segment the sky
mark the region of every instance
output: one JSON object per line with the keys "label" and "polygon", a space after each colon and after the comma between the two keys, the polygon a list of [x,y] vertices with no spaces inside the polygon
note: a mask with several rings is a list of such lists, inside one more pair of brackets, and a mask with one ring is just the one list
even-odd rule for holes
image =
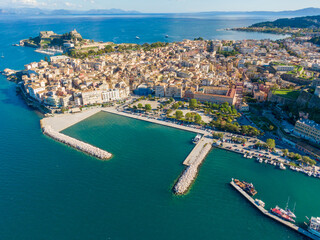
{"label": "sky", "polygon": [[320,8],[320,0],[242,0],[163,0],[0,0],[0,7],[4,8],[31,7],[50,9],[75,9],[79,10],[100,9],[105,9],[116,8],[126,10],[134,10],[146,13],[164,13],[169,12],[173,13],[188,12],[219,11],[254,11],[258,10],[269,11],[294,10],[304,8],[313,7]]}

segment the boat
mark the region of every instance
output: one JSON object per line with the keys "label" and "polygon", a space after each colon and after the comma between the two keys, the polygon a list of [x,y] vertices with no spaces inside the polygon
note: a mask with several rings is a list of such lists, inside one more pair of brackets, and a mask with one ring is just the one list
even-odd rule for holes
{"label": "boat", "polygon": [[3,52],[1,58],[4,58]]}
{"label": "boat", "polygon": [[296,204],[295,204],[292,212],[288,207],[289,201],[290,198],[288,196],[288,199],[285,210],[287,215],[292,218],[296,218],[296,215],[294,213]]}
{"label": "boat", "polygon": [[135,37],[136,39],[140,39],[140,37],[138,36]]}
{"label": "boat", "polygon": [[263,163],[263,159],[261,158],[259,158],[259,163]]}
{"label": "boat", "polygon": [[275,208],[271,208],[270,212],[275,215],[279,217],[284,220],[288,221],[289,222],[295,222],[295,220],[287,214],[285,210],[277,206]]}
{"label": "boat", "polygon": [[308,231],[313,234],[319,237],[320,237],[320,217],[311,217],[310,221],[309,219]]}
{"label": "boat", "polygon": [[197,134],[195,138],[192,139],[192,142],[195,144],[197,144],[201,138],[202,136],[199,134]]}
{"label": "boat", "polygon": [[165,34],[165,38],[168,38],[170,36],[166,35]]}
{"label": "boat", "polygon": [[237,185],[243,190],[250,195],[253,196],[256,194],[257,194],[257,192],[254,187],[252,183],[248,183],[244,181],[242,181],[242,182],[237,179],[234,179],[234,183]]}
{"label": "boat", "polygon": [[255,199],[255,204],[264,208],[265,207],[265,203],[261,200],[257,199]]}
{"label": "boat", "polygon": [[281,170],[286,170],[286,168],[283,163],[281,163],[280,162],[279,167]]}

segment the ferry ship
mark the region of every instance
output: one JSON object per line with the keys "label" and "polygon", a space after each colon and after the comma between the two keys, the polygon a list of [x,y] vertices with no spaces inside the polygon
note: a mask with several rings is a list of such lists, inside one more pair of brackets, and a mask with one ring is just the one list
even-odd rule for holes
{"label": "ferry ship", "polygon": [[192,139],[192,142],[195,144],[197,144],[201,138],[202,136],[199,134],[197,134],[195,138]]}
{"label": "ferry ship", "polygon": [[284,220],[291,222],[295,222],[295,220],[291,217],[288,215],[287,211],[277,206],[275,208],[271,208],[270,212],[275,215],[283,219]]}
{"label": "ferry ship", "polygon": [[237,185],[243,190],[250,195],[253,196],[256,194],[257,194],[257,192],[254,187],[252,183],[248,183],[244,181],[242,181],[242,182],[237,179],[234,179],[234,183]]}
{"label": "ferry ship", "polygon": [[319,237],[320,237],[320,217],[311,217],[310,221],[309,222],[308,231],[313,234]]}

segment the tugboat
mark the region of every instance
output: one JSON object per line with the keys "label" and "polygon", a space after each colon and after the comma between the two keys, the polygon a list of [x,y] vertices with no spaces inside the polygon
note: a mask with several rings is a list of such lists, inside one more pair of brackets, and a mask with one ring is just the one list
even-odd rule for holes
{"label": "tugboat", "polygon": [[254,187],[252,183],[248,183],[244,181],[242,181],[242,182],[237,179],[234,179],[234,183],[237,185],[243,190],[251,196],[253,196],[258,193],[257,192]]}
{"label": "tugboat", "polygon": [[192,142],[195,144],[197,144],[201,138],[202,136],[199,134],[197,134],[195,138],[192,139]]}
{"label": "tugboat", "polygon": [[320,237],[320,217],[311,217],[310,221],[309,219],[308,231],[313,234],[319,237]]}
{"label": "tugboat", "polygon": [[283,209],[277,206],[275,208],[271,208],[270,212],[275,215],[279,217],[284,220],[288,221],[289,222],[295,222],[295,220],[286,213],[288,212]]}

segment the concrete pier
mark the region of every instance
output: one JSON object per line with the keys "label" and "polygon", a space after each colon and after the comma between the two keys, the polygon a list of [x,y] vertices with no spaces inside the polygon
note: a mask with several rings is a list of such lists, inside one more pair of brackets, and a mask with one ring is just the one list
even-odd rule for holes
{"label": "concrete pier", "polygon": [[197,176],[198,172],[200,166],[211,149],[212,147],[213,140],[206,135],[207,136],[203,136],[199,142],[184,161],[184,165],[186,165],[187,166],[184,171],[181,175],[176,183],[173,188],[174,193],[178,195],[181,195],[186,193],[189,189]]}
{"label": "concrete pier", "polygon": [[102,159],[108,159],[112,157],[112,156],[113,155],[108,152],[93,146],[89,144],[68,136],[53,130],[51,126],[47,126],[43,127],[43,133],[57,141],[64,143],[70,146],[97,158]]}
{"label": "concrete pier", "polygon": [[241,194],[251,203],[261,212],[265,215],[271,218],[276,221],[277,221],[290,228],[312,239],[316,240],[320,240],[320,238],[303,229],[292,223],[284,220],[272,214],[264,208],[256,203],[255,203],[254,199],[250,196],[237,185],[235,184],[233,180],[229,183]]}

